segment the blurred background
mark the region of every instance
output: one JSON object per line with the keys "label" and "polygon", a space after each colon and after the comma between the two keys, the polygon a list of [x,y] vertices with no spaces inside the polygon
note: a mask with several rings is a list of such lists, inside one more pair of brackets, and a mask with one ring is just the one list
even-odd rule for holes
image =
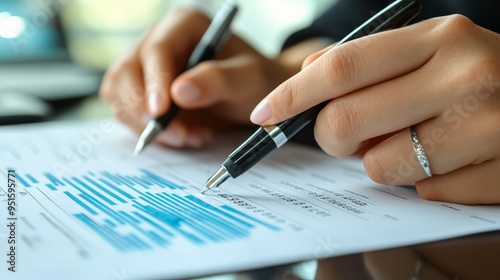
{"label": "blurred background", "polygon": [[[22,0],[1,0],[0,5],[0,124],[10,124],[39,121],[50,119],[79,118],[110,116],[109,112],[97,100],[96,96],[102,75],[109,64],[136,41],[144,31],[177,6],[194,6],[204,10],[207,14],[212,15],[223,1],[218,0]],[[240,0],[239,11],[232,26],[233,32],[244,38],[265,55],[272,57],[278,53],[285,38],[295,30],[308,25],[326,7],[333,4],[336,0]]]}
{"label": "blurred background", "polygon": [[[82,63],[103,68],[121,52],[134,42],[143,31],[162,17],[170,10],[177,6],[197,6],[211,15],[223,0],[141,0],[108,0],[104,1],[92,0],[64,0],[70,2],[63,8],[62,20],[68,32],[69,46],[72,55]],[[269,55],[273,55],[278,52],[284,39],[294,30],[306,25],[326,6],[331,4],[333,0],[240,0],[239,12],[232,26],[233,31],[252,43],[256,48]]]}

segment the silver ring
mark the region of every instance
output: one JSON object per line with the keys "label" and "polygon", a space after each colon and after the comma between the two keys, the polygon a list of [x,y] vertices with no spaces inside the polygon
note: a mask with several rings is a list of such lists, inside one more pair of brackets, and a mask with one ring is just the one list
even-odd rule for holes
{"label": "silver ring", "polygon": [[413,144],[413,148],[416,155],[420,163],[428,177],[432,177],[432,175],[429,164],[427,156],[424,150],[422,145],[418,139],[415,126],[414,125],[410,127],[411,139]]}

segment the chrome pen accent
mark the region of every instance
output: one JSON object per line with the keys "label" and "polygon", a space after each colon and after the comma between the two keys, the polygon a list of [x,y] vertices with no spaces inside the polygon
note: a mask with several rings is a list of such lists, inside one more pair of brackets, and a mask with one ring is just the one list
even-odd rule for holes
{"label": "chrome pen accent", "polygon": [[[223,166],[219,168],[217,172],[208,179],[208,184],[209,184],[214,187],[217,187],[227,180],[230,176],[228,172],[224,166]],[[207,187],[205,187],[203,191],[200,193],[204,194],[211,189]]]}
{"label": "chrome pen accent", "polygon": [[279,127],[275,125],[273,125],[269,126],[263,127],[271,137],[275,143],[277,147],[278,148],[285,144],[289,139],[286,136],[283,132]]}

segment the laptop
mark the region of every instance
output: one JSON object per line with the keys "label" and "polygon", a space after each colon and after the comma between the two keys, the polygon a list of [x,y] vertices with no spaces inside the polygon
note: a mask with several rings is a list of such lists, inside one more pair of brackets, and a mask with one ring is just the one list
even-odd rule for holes
{"label": "laptop", "polygon": [[54,111],[62,108],[76,100],[97,93],[103,72],[84,67],[73,62],[69,55],[63,30],[59,17],[60,1],[2,0],[0,4],[0,124],[10,124],[44,120],[49,118]]}

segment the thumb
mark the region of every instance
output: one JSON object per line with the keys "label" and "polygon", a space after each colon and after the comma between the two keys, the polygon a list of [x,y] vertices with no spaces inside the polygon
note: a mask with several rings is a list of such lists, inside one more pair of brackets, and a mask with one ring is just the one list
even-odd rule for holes
{"label": "thumb", "polygon": [[[221,60],[213,60],[204,62],[184,73],[175,79],[171,88],[171,95],[174,102],[181,107],[185,109],[197,109],[206,108],[219,103],[234,104],[238,104],[238,108],[246,113],[239,114],[244,122],[248,122],[248,116],[255,105],[262,98],[263,94],[273,88],[269,83],[267,76],[262,73],[262,68],[257,60],[251,56],[239,56]],[[240,116],[231,116],[237,118]]]}

